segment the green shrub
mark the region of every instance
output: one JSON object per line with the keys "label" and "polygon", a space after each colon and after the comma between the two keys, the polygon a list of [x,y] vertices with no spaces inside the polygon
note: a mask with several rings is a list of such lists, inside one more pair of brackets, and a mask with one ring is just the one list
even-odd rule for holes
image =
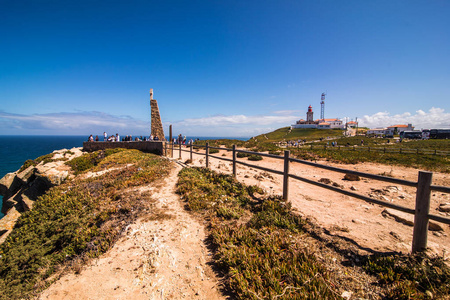
{"label": "green shrub", "polygon": [[243,158],[251,156],[249,155],[251,154],[241,152],[237,152],[236,157],[239,158]]}
{"label": "green shrub", "polygon": [[264,158],[260,155],[253,154],[249,156],[248,155],[248,160],[255,161],[259,161],[263,159]]}
{"label": "green shrub", "polygon": [[211,154],[219,153],[219,150],[217,149],[210,149],[208,150],[210,155]]}
{"label": "green shrub", "polygon": [[364,262],[363,268],[369,273],[377,276],[380,284],[391,286],[387,295],[387,299],[427,299],[426,291],[431,291],[436,298],[450,294],[450,271],[443,258],[438,256],[430,257],[424,254],[417,254],[415,255],[392,255],[388,256],[378,255],[368,256]]}

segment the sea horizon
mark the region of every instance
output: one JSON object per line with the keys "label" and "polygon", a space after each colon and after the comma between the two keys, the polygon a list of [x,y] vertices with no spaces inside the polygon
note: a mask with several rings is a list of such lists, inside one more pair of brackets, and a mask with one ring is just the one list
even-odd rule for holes
{"label": "sea horizon", "polygon": [[[56,150],[69,149],[83,146],[83,142],[88,140],[89,135],[0,135],[0,178],[3,178],[7,174],[19,170],[26,160],[35,159],[41,156],[52,152]],[[218,137],[186,136],[187,140],[194,139],[206,140],[209,139],[228,139],[247,140],[250,138],[238,137]],[[0,196],[0,209],[2,206],[3,196]],[[0,219],[4,216],[0,211]],[[135,135],[132,137],[139,137],[142,135]],[[103,135],[100,140],[103,141]],[[169,139],[168,135],[165,139]]]}

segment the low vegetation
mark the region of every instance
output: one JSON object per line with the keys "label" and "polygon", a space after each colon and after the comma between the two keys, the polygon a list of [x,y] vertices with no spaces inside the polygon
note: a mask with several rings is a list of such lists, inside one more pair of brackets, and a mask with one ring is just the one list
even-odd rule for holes
{"label": "low vegetation", "polygon": [[272,299],[276,296],[287,298],[292,297],[300,297],[306,299],[316,299],[325,297],[331,299],[339,299],[326,282],[328,277],[326,269],[317,262],[313,255],[296,243],[294,236],[301,234],[304,223],[301,218],[291,213],[289,204],[284,202],[280,198],[274,197],[262,202],[255,200],[249,195],[261,190],[255,187],[247,187],[236,181],[233,177],[216,173],[207,169],[190,168],[182,170],[179,175],[178,191],[186,201],[189,209],[198,213],[209,219],[211,228],[210,235],[211,242],[215,249],[214,257],[217,264],[227,277],[228,289],[234,293],[238,299],[258,299],[267,298]]}
{"label": "low vegetation", "polygon": [[253,138],[255,140],[259,142],[278,142],[284,140],[297,140],[299,139],[308,141],[312,141],[317,140],[321,138],[327,137],[338,138],[343,136],[343,130],[337,129],[323,129],[319,130],[315,129],[290,129],[290,127],[283,127],[272,132],[260,135]]}
{"label": "low vegetation", "polygon": [[[132,188],[145,184],[150,184],[167,175],[171,167],[168,161],[151,154],[147,154],[134,150],[109,150],[86,154],[69,163],[80,176],[59,186],[53,187],[44,195],[38,198],[31,210],[21,215],[12,232],[0,247],[0,299],[16,299],[31,298],[58,278],[64,269],[71,268],[78,272],[82,263],[103,253],[111,247],[125,227],[143,213],[150,214],[157,214],[157,210],[151,209],[152,203],[149,193],[139,191]],[[87,172],[97,172],[108,171],[99,176],[82,176]]]}
{"label": "low vegetation", "polygon": [[[285,142],[281,148],[278,143],[291,140],[295,142],[307,140],[296,147],[289,147],[292,156],[307,160],[320,160],[325,159],[336,163],[353,164],[364,162],[369,162],[418,168],[431,171],[450,173],[450,162],[448,154],[450,147],[450,140],[405,140],[400,143],[396,140],[391,138],[374,138],[362,136],[343,137],[343,130],[292,129],[286,127],[254,137],[247,141],[229,140],[221,140],[199,141],[204,145],[207,141],[212,146],[217,147],[223,145],[230,149],[234,143],[238,147],[246,148],[255,152],[266,152],[270,154],[281,155],[284,148]],[[246,157],[250,155],[238,153],[237,157]],[[331,147],[332,142],[336,143],[340,147]]]}
{"label": "low vegetation", "polygon": [[364,162],[372,162],[389,165],[398,165],[408,167],[420,168],[431,171],[450,173],[450,162],[448,157],[439,155],[427,155],[407,153],[395,153],[375,151],[358,151],[331,149],[313,149],[315,150],[301,149],[291,149],[291,155],[300,159],[313,160],[325,159],[336,163],[353,164]]}
{"label": "low vegetation", "polygon": [[40,163],[42,162],[45,164],[50,162],[53,161],[52,157],[54,156],[53,153],[51,153],[39,157],[33,160],[29,160],[25,161],[21,168],[19,169],[19,173],[31,166],[36,166]]}
{"label": "low vegetation", "polygon": [[[183,169],[179,174],[178,191],[186,202],[188,209],[208,220],[209,240],[214,250],[214,260],[217,267],[224,274],[227,291],[239,299],[341,299],[342,290],[339,289],[339,276],[348,272],[357,272],[370,282],[355,280],[354,295],[358,295],[362,298],[387,299],[444,299],[450,292],[450,269],[446,266],[442,257],[428,257],[424,255],[382,255],[378,254],[362,256],[354,253],[346,256],[341,272],[329,272],[337,266],[328,267],[326,262],[334,260],[325,258],[334,250],[334,258],[344,253],[351,253],[350,249],[339,249],[337,244],[325,242],[319,239],[312,244],[311,240],[317,236],[310,224],[292,212],[289,204],[274,196],[264,197],[260,188],[253,186],[248,187],[236,181],[232,176],[219,174],[204,168]],[[359,284],[365,285],[363,290]]]}

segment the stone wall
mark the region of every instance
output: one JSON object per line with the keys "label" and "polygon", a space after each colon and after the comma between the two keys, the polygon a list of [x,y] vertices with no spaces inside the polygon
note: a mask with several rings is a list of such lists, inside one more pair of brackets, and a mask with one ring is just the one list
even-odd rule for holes
{"label": "stone wall", "polygon": [[141,150],[139,151],[154,153],[159,155],[163,154],[164,147],[163,142],[159,141],[160,142],[154,141],[138,141],[116,142],[91,142],[83,142],[83,151],[90,152],[100,150],[117,148],[134,149]]}

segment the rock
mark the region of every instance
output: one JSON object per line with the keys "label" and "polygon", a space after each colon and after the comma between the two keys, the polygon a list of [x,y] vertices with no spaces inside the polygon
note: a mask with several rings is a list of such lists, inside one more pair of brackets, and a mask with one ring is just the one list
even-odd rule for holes
{"label": "rock", "polygon": [[381,194],[381,195],[385,195],[390,191],[383,189],[377,189],[371,188],[372,193]]}
{"label": "rock", "polygon": [[372,206],[368,205],[361,205],[361,208],[365,208],[363,209],[368,210],[372,209]]}
{"label": "rock", "polygon": [[343,291],[341,295],[342,298],[347,299],[351,299],[352,295],[352,292],[348,291]]}
{"label": "rock", "polygon": [[383,195],[382,196],[381,194],[380,199],[384,201],[391,202],[391,200],[387,197]]}
{"label": "rock", "polygon": [[341,188],[342,190],[344,187],[344,186],[339,184],[335,182],[334,183],[333,181],[332,186]]}
{"label": "rock", "polygon": [[353,186],[351,186],[350,189],[354,191],[357,191],[357,188]]}
{"label": "rock", "polygon": [[[414,215],[399,211],[392,209],[386,208],[382,211],[382,215],[385,217],[393,217],[396,221],[409,226],[414,226]],[[438,223],[433,221],[434,220],[429,220],[429,228],[427,228],[431,231],[442,231],[444,230],[442,226]]]}
{"label": "rock", "polygon": [[[31,165],[21,172],[17,171],[13,173],[6,174],[0,181],[0,194],[3,195],[3,204],[1,210],[6,215],[2,220],[11,214],[11,217],[21,213],[32,209],[33,205],[37,198],[45,193],[50,187],[58,185],[65,181],[70,174],[70,167],[65,164],[66,159],[59,159],[61,160],[46,162],[48,163],[40,162],[37,166]],[[66,158],[69,160],[82,155],[81,148],[72,148],[69,154],[65,149],[52,152],[58,154],[60,158]],[[18,218],[14,218],[11,222],[15,223]],[[2,238],[6,235],[3,233]]]}
{"label": "rock", "polygon": [[352,222],[356,224],[366,224],[366,222],[358,219],[352,219]]}
{"label": "rock", "polygon": [[330,179],[326,178],[323,178],[319,179],[319,182],[326,184],[331,184],[332,182]]}
{"label": "rock", "polygon": [[4,177],[0,179],[0,193],[1,195],[5,195],[6,191],[9,190],[10,190],[16,176],[16,173],[9,173],[4,176]]}
{"label": "rock", "polygon": [[439,210],[443,212],[450,212],[450,203],[441,203],[439,206]]}
{"label": "rock", "polygon": [[391,235],[396,239],[400,241],[402,241],[401,237],[396,233],[392,231],[389,233]]}
{"label": "rock", "polygon": [[382,211],[382,215],[385,217],[393,217],[396,221],[409,226],[413,226],[414,224],[414,215],[409,214],[399,211],[387,208],[386,208]]}
{"label": "rock", "polygon": [[354,181],[359,181],[361,180],[359,176],[354,174],[348,174],[348,173],[344,176],[343,180]]}

